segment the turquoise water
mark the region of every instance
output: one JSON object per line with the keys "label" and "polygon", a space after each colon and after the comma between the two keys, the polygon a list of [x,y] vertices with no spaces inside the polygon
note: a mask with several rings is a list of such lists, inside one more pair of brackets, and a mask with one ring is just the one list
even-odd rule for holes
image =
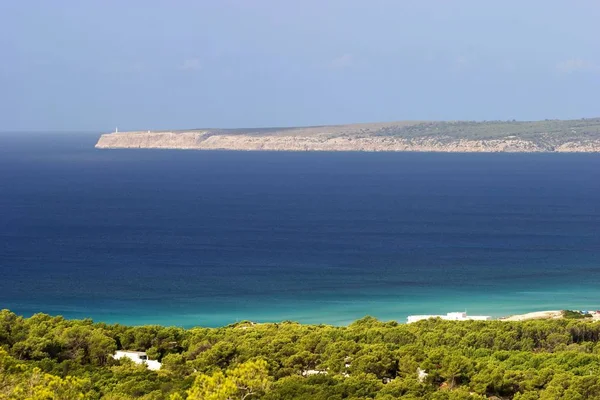
{"label": "turquoise water", "polygon": [[434,314],[458,311],[496,316],[540,310],[600,308],[600,155],[524,154],[298,153],[93,150],[97,134],[0,134],[0,306],[28,315],[39,311],[120,323],[221,326],[239,320],[270,321],[295,320],[303,322],[345,324],[366,315],[403,321],[408,314]]}

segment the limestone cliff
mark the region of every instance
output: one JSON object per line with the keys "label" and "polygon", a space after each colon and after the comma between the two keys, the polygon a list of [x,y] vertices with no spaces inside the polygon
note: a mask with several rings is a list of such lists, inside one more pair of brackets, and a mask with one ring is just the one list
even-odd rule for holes
{"label": "limestone cliff", "polygon": [[239,129],[199,129],[180,131],[141,131],[112,133],[102,135],[95,147],[103,149],[131,148],[221,150],[274,151],[410,151],[433,152],[600,152],[600,119],[583,119],[567,121],[550,120],[531,122],[502,121],[484,122],[401,122],[289,128]]}

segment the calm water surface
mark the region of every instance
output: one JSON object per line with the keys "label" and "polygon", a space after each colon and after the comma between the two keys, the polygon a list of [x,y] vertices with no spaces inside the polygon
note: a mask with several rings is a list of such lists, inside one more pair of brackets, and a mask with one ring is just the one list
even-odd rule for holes
{"label": "calm water surface", "polygon": [[460,310],[494,316],[545,309],[600,309],[600,155],[522,154],[297,153],[95,150],[96,134],[0,134],[0,306],[27,315],[40,311],[112,322],[218,326],[245,319],[260,321],[298,320],[302,322],[344,324],[368,314],[383,319],[404,320],[409,313],[443,313]]}

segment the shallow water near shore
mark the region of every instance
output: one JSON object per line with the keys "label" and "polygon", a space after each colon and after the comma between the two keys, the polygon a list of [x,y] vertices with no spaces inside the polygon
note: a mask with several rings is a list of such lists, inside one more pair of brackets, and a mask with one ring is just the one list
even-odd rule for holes
{"label": "shallow water near shore", "polygon": [[96,134],[0,134],[0,306],[27,315],[39,312],[128,324],[147,324],[219,326],[242,320],[346,324],[365,315],[404,321],[409,314],[459,312],[497,316],[540,310],[600,309],[600,154],[479,154],[210,152],[151,150],[94,150]]}

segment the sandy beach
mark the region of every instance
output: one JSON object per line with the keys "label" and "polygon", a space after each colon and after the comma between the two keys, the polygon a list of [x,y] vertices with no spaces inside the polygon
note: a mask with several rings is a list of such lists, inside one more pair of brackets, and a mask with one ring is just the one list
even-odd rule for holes
{"label": "sandy beach", "polygon": [[558,310],[554,310],[550,311],[540,311],[517,315],[508,316],[508,317],[499,318],[499,320],[506,321],[522,321],[536,319],[558,319],[562,318],[562,311]]}
{"label": "sandy beach", "polygon": [[[550,311],[541,311],[526,313],[527,314],[514,315],[506,317],[499,318],[499,320],[504,321],[522,321],[538,319],[559,319],[563,318],[563,314],[561,310],[552,310]],[[600,321],[600,314],[592,313],[592,317],[587,320],[593,321]]]}

